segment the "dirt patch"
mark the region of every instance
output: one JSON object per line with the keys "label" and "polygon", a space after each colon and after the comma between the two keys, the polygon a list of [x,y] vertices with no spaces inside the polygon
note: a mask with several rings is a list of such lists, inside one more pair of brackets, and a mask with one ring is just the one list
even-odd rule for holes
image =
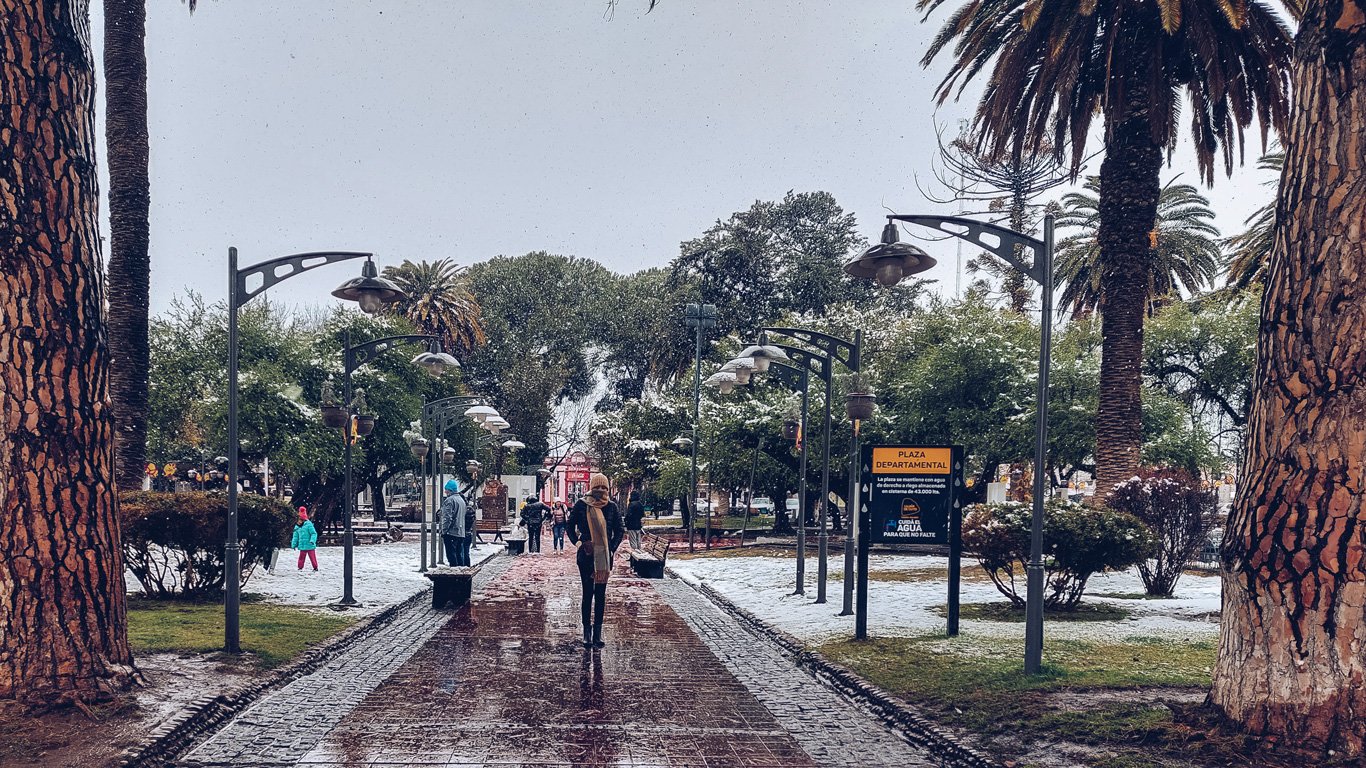
{"label": "dirt patch", "polygon": [[95,720],[78,710],[68,709],[34,716],[12,712],[0,713],[0,732],[7,734],[0,742],[0,767],[75,765],[97,767],[117,765],[118,757],[123,750],[140,742],[158,726],[173,718],[188,704],[203,697],[214,696],[241,686],[261,673],[253,661],[225,663],[217,655],[162,653],[137,657],[137,664],[146,680],[146,686],[137,687],[108,704],[93,708]]}
{"label": "dirt patch", "polygon": [[1117,704],[1164,705],[1171,703],[1190,705],[1197,705],[1204,701],[1208,691],[1202,688],[1135,688],[1131,689],[1097,690],[1093,691],[1061,691],[1044,695],[1043,701],[1047,706],[1064,711],[1085,711]]}

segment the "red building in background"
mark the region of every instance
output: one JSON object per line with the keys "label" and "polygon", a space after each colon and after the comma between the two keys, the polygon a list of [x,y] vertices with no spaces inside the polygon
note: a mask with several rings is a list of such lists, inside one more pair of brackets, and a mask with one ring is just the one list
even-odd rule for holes
{"label": "red building in background", "polygon": [[542,488],[541,499],[546,502],[559,501],[570,503],[589,492],[588,485],[591,475],[599,469],[584,451],[575,451],[565,455],[545,458],[543,465],[551,474]]}

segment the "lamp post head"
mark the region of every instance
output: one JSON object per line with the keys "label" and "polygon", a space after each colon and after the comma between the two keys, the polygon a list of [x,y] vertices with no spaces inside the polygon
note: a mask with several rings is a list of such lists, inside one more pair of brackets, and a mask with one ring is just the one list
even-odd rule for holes
{"label": "lamp post head", "polygon": [[903,277],[924,272],[936,265],[936,260],[914,245],[900,242],[896,223],[889,220],[883,231],[881,242],[871,247],[845,264],[844,271],[852,277],[875,280],[879,286],[886,288],[896,285]]}
{"label": "lamp post head", "polygon": [[332,292],[333,296],[358,303],[361,310],[367,314],[376,314],[386,306],[407,297],[405,293],[394,283],[378,276],[378,271],[372,260],[367,258],[363,266],[361,276],[348,280]]}
{"label": "lamp post head", "polygon": [[766,373],[769,369],[771,362],[775,360],[784,361],[789,359],[788,355],[780,348],[772,345],[752,345],[745,348],[736,359],[751,359],[754,364],[754,373]]}
{"label": "lamp post head", "polygon": [[498,411],[491,406],[483,405],[477,405],[465,410],[464,415],[468,416],[476,422],[482,424],[490,418],[499,416]]}
{"label": "lamp post head", "polygon": [[672,441],[671,445],[680,450],[688,448],[693,445],[693,441],[691,438],[684,436],[679,436]]}
{"label": "lamp post head", "polygon": [[721,394],[728,394],[732,391],[738,380],[737,375],[732,372],[723,370],[713,374],[703,382],[708,386],[717,388]]}
{"label": "lamp post head", "polygon": [[442,450],[441,455],[442,463],[448,465],[454,463],[457,457],[455,449],[451,447],[447,447]]}
{"label": "lamp post head", "polygon": [[504,449],[517,450],[527,447],[521,440],[512,439],[505,441],[501,445]]}
{"label": "lamp post head", "polygon": [[757,363],[753,358],[745,357],[738,357],[726,363],[720,370],[724,372],[729,372],[735,375],[737,384],[742,385],[749,385],[752,376],[757,370]]}
{"label": "lamp post head", "polygon": [[442,375],[448,369],[460,368],[459,361],[448,353],[427,351],[415,356],[411,362],[434,377]]}

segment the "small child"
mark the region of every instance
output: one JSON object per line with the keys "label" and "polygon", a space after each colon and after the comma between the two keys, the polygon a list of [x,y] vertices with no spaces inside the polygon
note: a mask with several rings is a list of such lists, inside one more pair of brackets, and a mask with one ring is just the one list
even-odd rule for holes
{"label": "small child", "polygon": [[319,571],[315,552],[317,539],[316,529],[309,519],[306,507],[300,506],[298,510],[298,521],[293,532],[292,548],[299,551],[298,570],[302,572],[306,556],[311,563],[313,571]]}

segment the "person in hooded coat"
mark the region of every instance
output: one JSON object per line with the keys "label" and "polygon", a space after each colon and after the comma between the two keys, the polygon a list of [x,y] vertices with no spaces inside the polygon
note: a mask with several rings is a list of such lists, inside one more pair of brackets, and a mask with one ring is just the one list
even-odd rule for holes
{"label": "person in hooded coat", "polygon": [[298,520],[292,536],[292,548],[299,551],[297,569],[302,572],[306,557],[311,563],[313,572],[319,571],[316,557],[317,531],[308,516],[307,508],[302,506],[298,508]]}
{"label": "person in hooded coat", "polygon": [[624,519],[624,524],[628,535],[631,548],[637,550],[641,549],[641,543],[643,527],[643,519],[645,515],[645,509],[641,499],[641,491],[632,491],[630,495],[627,509]]}
{"label": "person in hooded coat", "polygon": [[602,634],[606,589],[615,553],[624,536],[624,528],[619,510],[609,497],[610,485],[608,478],[599,472],[590,477],[590,493],[576,502],[570,514],[567,532],[571,541],[577,545],[576,562],[581,578],[581,612],[584,648],[603,648]]}
{"label": "person in hooded coat", "polygon": [[469,566],[468,557],[463,547],[463,541],[466,534],[466,502],[460,494],[458,482],[454,479],[448,479],[443,487],[444,496],[440,509],[440,531],[444,546],[447,563],[451,566]]}

